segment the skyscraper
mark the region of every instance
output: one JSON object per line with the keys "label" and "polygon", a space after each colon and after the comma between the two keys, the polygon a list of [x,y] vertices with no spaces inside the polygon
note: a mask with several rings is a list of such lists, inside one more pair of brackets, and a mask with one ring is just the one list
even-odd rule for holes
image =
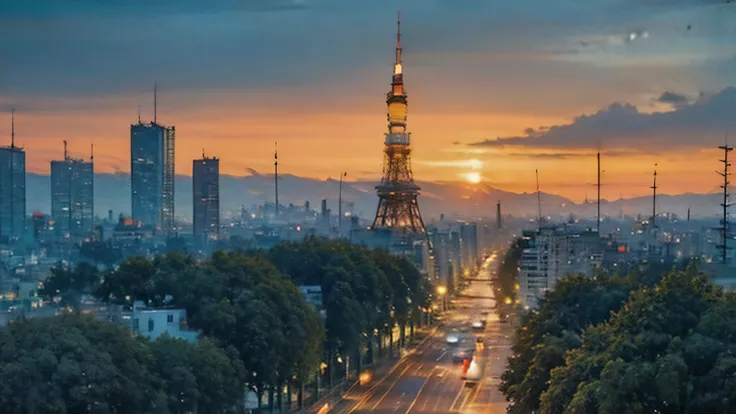
{"label": "skyscraper", "polygon": [[52,217],[54,221],[54,229],[57,235],[64,238],[80,238],[86,236],[94,230],[94,175],[93,158],[91,154],[89,162],[79,158],[72,158],[68,154],[65,140],[64,143],[64,160],[51,161],[51,181]]}
{"label": "skyscraper", "polygon": [[152,225],[157,231],[170,236],[174,229],[174,160],[175,126],[167,127],[157,123],[154,108],[154,122],[142,124],[140,117],[137,124],[131,124],[131,187],[132,217],[147,225]]}
{"label": "skyscraper", "polygon": [[197,160],[193,160],[193,212],[194,234],[200,238],[207,240],[217,239],[219,235],[219,159],[215,157],[209,158],[203,154],[202,159]]}
{"label": "skyscraper", "polygon": [[25,186],[26,182],[25,153],[22,148],[15,146],[14,109],[11,118],[11,146],[0,147],[0,237],[10,240],[22,238],[25,232],[26,216],[26,197]]}

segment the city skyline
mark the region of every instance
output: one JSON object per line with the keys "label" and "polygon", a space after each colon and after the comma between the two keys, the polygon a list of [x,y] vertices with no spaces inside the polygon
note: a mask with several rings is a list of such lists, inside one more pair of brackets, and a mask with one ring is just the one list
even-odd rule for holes
{"label": "city skyline", "polygon": [[[415,174],[418,181],[477,181],[513,192],[534,192],[534,169],[539,168],[541,189],[582,202],[595,180],[595,152],[602,147],[604,199],[647,195],[652,167],[657,162],[664,193],[708,193],[720,184],[714,173],[726,130],[736,130],[730,115],[736,108],[732,54],[726,45],[734,36],[725,30],[727,17],[718,18],[730,5],[637,6],[623,0],[602,8],[601,3],[581,8],[563,0],[549,16],[512,5],[471,1],[453,8],[410,3],[340,5],[329,1],[282,2],[270,10],[254,10],[217,0],[202,11],[189,3],[170,12],[153,4],[150,18],[135,16],[128,7],[85,5],[76,9],[48,8],[41,14],[25,6],[0,6],[11,21],[9,36],[0,36],[0,48],[8,49],[11,63],[1,62],[0,109],[9,115],[0,125],[0,140],[9,143],[10,106],[17,106],[16,138],[27,149],[27,171],[47,174],[56,145],[66,138],[75,148],[97,143],[96,167],[100,172],[129,171],[126,150],[130,126],[141,104],[144,119],[152,118],[152,83],[160,81],[159,119],[178,128],[177,174],[191,175],[190,162],[199,154],[202,139],[213,153],[229,154],[220,161],[222,174],[244,175],[247,169],[269,172],[272,141],[279,139],[283,173],[325,179],[347,169],[350,180],[379,179],[384,119],[381,99],[393,47],[393,24],[396,8],[401,8],[406,29],[404,48],[412,105]],[[14,44],[38,45],[31,29],[44,22],[53,22],[49,30],[58,30],[58,54],[82,42],[85,48],[66,56],[50,55],[54,65],[37,65]],[[123,73],[113,66],[148,42],[157,53],[142,52],[135,60],[140,69]],[[173,35],[196,21],[202,32],[196,45]],[[84,18],[83,32],[100,35],[94,42],[72,25]],[[153,24],[162,15],[167,18],[165,28]],[[323,132],[327,122],[340,138]],[[292,41],[305,29],[311,36]],[[201,61],[209,55],[218,67]],[[127,36],[132,29],[142,36]]]}

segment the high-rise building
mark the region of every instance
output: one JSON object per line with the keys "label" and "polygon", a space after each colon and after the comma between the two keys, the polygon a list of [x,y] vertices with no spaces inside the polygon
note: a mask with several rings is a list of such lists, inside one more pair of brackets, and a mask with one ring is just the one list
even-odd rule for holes
{"label": "high-rise building", "polygon": [[214,240],[218,238],[220,225],[219,216],[219,159],[214,157],[208,158],[203,153],[203,158],[198,160],[193,160],[193,229],[195,236],[201,237],[205,240]]}
{"label": "high-rise building", "polygon": [[157,232],[169,235],[174,231],[174,159],[175,127],[166,127],[155,122],[143,123],[139,120],[137,124],[131,124],[131,185],[132,217],[144,224],[153,226]]}
{"label": "high-rise building", "polygon": [[51,216],[54,222],[54,228],[56,235],[65,238],[80,238],[86,236],[94,230],[94,176],[93,157],[88,161],[78,158],[73,158],[68,155],[65,140],[64,145],[64,160],[51,161],[51,197],[52,203]]}
{"label": "high-rise building", "polygon": [[22,148],[15,146],[14,110],[11,119],[11,146],[0,147],[0,237],[9,240],[16,240],[22,238],[25,232],[26,218],[26,193],[25,189],[26,183],[25,153]]}

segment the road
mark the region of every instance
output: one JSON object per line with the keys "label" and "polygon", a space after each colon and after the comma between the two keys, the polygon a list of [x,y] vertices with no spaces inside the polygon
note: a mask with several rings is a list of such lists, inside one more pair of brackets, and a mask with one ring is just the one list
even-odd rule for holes
{"label": "road", "polygon": [[[510,351],[510,342],[506,326],[500,323],[493,309],[494,304],[492,287],[488,281],[472,281],[463,294],[469,297],[456,299],[452,310],[446,313],[444,324],[411,353],[397,363],[389,374],[375,383],[350,393],[341,403],[329,412],[342,414],[353,413],[505,413],[506,401],[498,390],[499,379]],[[476,352],[475,361],[484,366],[483,377],[475,387],[468,387],[462,379],[462,365],[453,363],[452,357],[457,349],[475,348],[476,335],[484,339],[484,349]],[[488,279],[497,266],[492,257],[482,267],[477,279]],[[479,319],[486,319],[486,329],[482,332],[472,332],[471,323]],[[460,341],[457,345],[447,344],[447,335],[459,337]]]}

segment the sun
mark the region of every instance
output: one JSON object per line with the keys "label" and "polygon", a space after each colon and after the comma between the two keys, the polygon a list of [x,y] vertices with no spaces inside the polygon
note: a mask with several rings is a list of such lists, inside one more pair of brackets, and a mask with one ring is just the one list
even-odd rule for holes
{"label": "sun", "polygon": [[477,184],[481,182],[482,178],[479,172],[470,172],[462,174],[466,181],[473,184]]}

